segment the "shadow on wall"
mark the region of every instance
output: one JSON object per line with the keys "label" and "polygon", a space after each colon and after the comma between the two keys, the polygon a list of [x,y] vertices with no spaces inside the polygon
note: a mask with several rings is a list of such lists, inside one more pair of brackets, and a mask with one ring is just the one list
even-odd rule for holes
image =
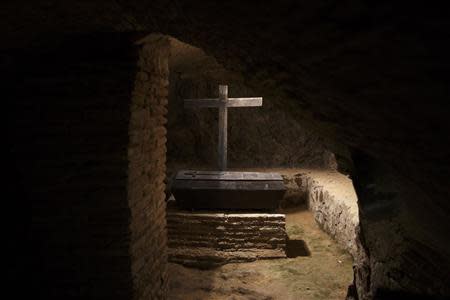
{"label": "shadow on wall", "polygon": [[[449,277],[450,272],[448,228],[448,218],[440,207],[436,206],[421,186],[417,186],[408,181],[395,170],[379,160],[363,152],[355,150],[353,155],[355,166],[354,182],[359,201],[360,221],[363,244],[368,257],[356,271],[360,276],[362,284],[356,284],[359,289],[370,288],[367,292],[375,295],[375,299],[449,299],[450,294]],[[403,292],[391,291],[403,289]]]}

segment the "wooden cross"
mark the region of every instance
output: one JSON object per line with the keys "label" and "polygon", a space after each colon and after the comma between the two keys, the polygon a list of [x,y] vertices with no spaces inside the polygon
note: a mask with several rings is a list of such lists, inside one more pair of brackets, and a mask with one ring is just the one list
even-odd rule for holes
{"label": "wooden cross", "polygon": [[219,85],[219,98],[207,99],[184,99],[184,108],[219,108],[219,131],[218,154],[219,171],[225,171],[227,167],[227,112],[228,107],[253,107],[262,106],[263,97],[245,98],[228,98],[228,85]]}

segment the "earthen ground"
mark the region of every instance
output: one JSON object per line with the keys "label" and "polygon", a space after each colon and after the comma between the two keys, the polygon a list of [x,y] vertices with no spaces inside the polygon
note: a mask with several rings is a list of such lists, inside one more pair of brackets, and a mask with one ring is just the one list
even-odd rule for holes
{"label": "earthen ground", "polygon": [[321,299],[345,299],[348,286],[351,282],[353,277],[351,257],[337,245],[337,243],[321,230],[314,220],[312,213],[305,208],[300,208],[286,211],[287,217],[287,230],[294,252],[298,252],[301,256],[291,258],[255,261],[250,263],[239,263],[229,264],[210,270],[202,270],[189,268],[173,263],[169,264],[170,283],[168,299],[174,300],[201,299],[270,299],[296,300]]}

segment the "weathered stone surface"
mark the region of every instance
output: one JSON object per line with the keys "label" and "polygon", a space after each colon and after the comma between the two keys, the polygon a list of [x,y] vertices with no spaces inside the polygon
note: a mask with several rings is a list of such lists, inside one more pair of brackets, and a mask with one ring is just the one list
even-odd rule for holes
{"label": "weathered stone surface", "polygon": [[[281,208],[300,207],[298,206],[306,205],[307,201],[308,195],[306,187],[302,183],[301,174],[294,171],[294,173],[290,172],[282,173],[283,181],[286,188],[286,192],[280,204]],[[300,172],[300,169],[297,170]]]}
{"label": "weathered stone surface", "polygon": [[307,205],[314,215],[316,222],[342,246],[346,250],[355,257],[357,250],[357,229],[359,225],[359,218],[357,197],[351,180],[346,176],[337,172],[329,171],[306,171],[300,174],[302,188],[306,189],[307,197]]}
{"label": "weathered stone surface", "polygon": [[[218,84],[228,83],[230,97],[248,97],[256,95],[256,91],[246,82],[242,74],[229,70],[226,65],[222,65],[213,57],[208,55],[201,49],[192,46],[175,39],[171,39],[171,48],[170,69],[171,67],[168,124],[168,163],[170,171],[178,171],[171,166],[194,162],[202,165],[217,166],[217,109],[185,109],[183,103],[184,98],[216,97]],[[295,120],[294,109],[289,113],[285,112],[283,107],[285,99],[276,95],[265,93],[263,106],[257,108],[229,109],[228,118],[228,159],[230,167],[245,165],[254,167],[290,165],[291,166],[305,165],[320,167],[328,167],[327,153],[325,141],[315,134],[311,130]]]}
{"label": "weathered stone surface", "polygon": [[334,238],[342,248],[349,252],[353,256],[354,273],[355,281],[349,288],[349,297],[353,294],[361,299],[371,299],[372,295],[370,285],[370,271],[368,271],[367,266],[369,259],[361,234],[361,229],[357,196],[351,179],[344,175],[332,170],[303,170],[294,176],[299,188],[306,196],[306,203],[309,209],[313,212],[315,220],[321,227],[326,232]]}
{"label": "weathered stone surface", "polygon": [[185,212],[171,209],[167,215],[167,219],[169,254],[170,261],[196,267],[209,268],[231,262],[237,262],[252,261],[257,259],[286,257],[285,251],[287,235],[285,229],[285,214],[249,213]]}
{"label": "weathered stone surface", "polygon": [[[287,191],[281,203],[282,208],[290,208],[294,209],[302,207],[306,207],[313,212],[314,218],[321,228],[337,241],[340,246],[354,256],[357,254],[358,242],[357,234],[359,223],[358,201],[352,181],[347,175],[342,174],[335,170],[331,169],[284,168],[270,169],[270,170],[279,173],[283,178]],[[262,171],[262,169],[250,169],[254,170]]]}

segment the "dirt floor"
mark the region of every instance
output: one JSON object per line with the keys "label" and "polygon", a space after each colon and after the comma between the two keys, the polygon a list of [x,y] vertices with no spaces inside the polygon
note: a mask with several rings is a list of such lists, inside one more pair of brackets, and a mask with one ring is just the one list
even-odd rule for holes
{"label": "dirt floor", "polygon": [[301,208],[284,212],[287,214],[287,231],[290,239],[287,249],[288,258],[284,259],[262,260],[249,263],[240,263],[228,264],[212,270],[202,270],[187,268],[177,264],[169,263],[169,272],[171,276],[169,299],[173,300],[180,299],[278,299],[282,300],[335,299],[345,299],[347,288],[353,279],[352,260],[349,254],[340,249],[336,243],[325,233],[316,224],[310,211]]}

